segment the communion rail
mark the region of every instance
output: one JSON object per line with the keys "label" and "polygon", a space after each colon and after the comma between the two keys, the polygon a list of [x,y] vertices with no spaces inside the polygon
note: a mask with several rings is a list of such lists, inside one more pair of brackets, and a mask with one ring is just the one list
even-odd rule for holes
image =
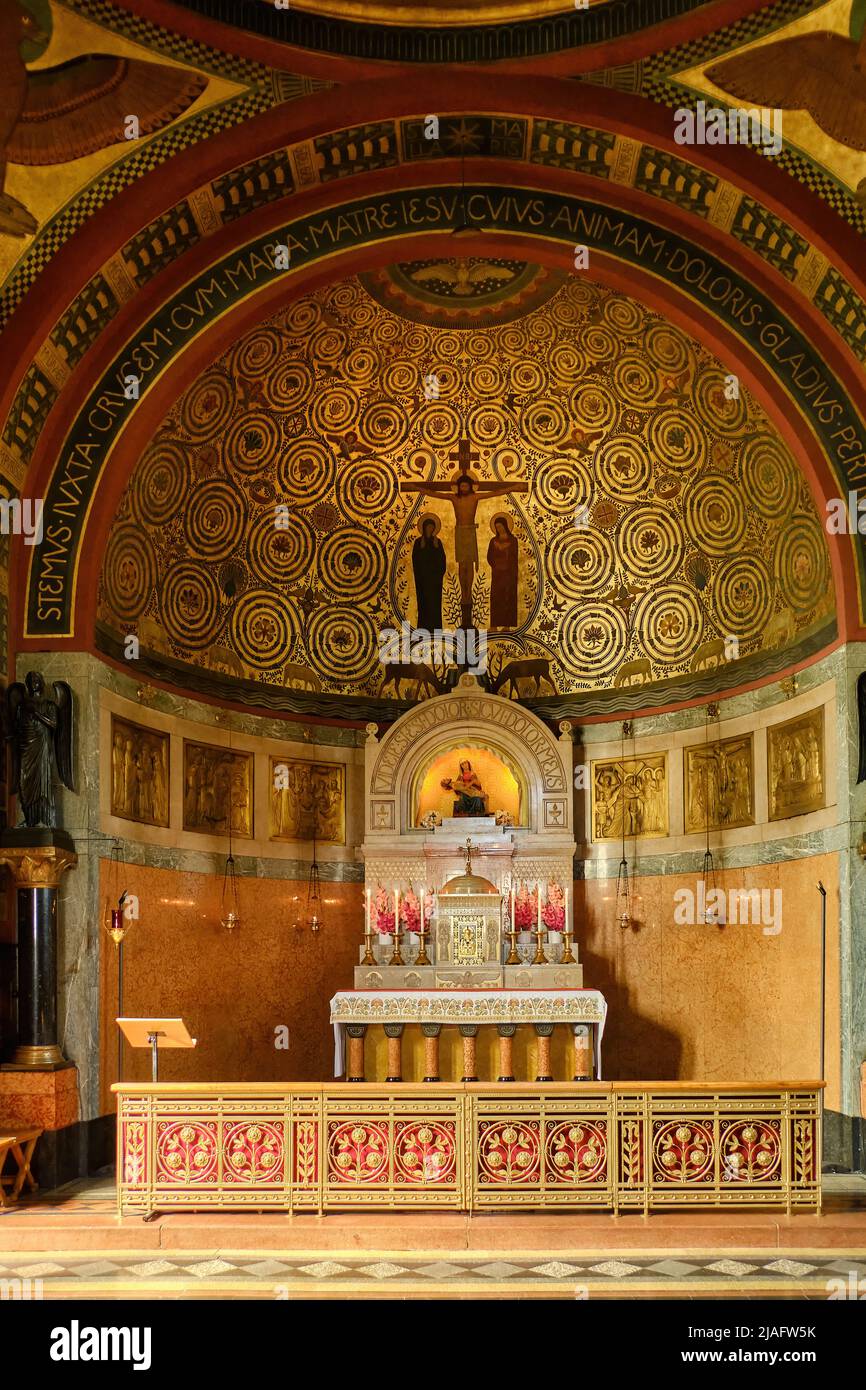
{"label": "communion rail", "polygon": [[777,1206],[820,1209],[821,1133],[820,1081],[773,1084],[623,1083],[484,1084],[375,1086],[265,1083],[122,1084],[111,1087],[118,1095],[118,1202],[120,1215],[187,1209],[316,1212],[355,1209],[503,1210],[507,1208],[647,1212],[663,1209]]}

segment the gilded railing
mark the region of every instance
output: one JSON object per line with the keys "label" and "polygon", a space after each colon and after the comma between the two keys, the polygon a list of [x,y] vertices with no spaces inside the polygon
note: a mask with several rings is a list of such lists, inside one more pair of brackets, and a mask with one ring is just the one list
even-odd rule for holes
{"label": "gilded railing", "polygon": [[113,1088],[118,1094],[118,1202],[122,1214],[196,1208],[307,1211],[425,1207],[456,1210],[533,1209],[648,1211],[675,1207],[778,1206],[820,1209],[821,1083],[716,1086],[691,1083],[614,1083],[381,1086],[246,1084],[121,1085]]}

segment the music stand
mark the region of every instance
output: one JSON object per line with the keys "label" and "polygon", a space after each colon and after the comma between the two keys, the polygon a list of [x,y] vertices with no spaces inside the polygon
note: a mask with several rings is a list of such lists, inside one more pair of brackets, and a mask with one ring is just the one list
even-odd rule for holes
{"label": "music stand", "polygon": [[188,1048],[197,1046],[197,1039],[191,1038],[184,1022],[179,1018],[117,1018],[116,1022],[132,1047],[150,1047],[152,1051],[152,1082],[158,1082],[158,1048]]}

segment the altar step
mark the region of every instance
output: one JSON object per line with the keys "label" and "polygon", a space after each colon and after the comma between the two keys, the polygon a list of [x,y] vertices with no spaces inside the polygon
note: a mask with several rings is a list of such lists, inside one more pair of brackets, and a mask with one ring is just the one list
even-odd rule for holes
{"label": "altar step", "polygon": [[494,1252],[529,1254],[554,1260],[580,1255],[597,1259],[616,1251],[619,1256],[664,1252],[677,1257],[723,1251],[846,1252],[846,1258],[862,1258],[866,1279],[866,1178],[855,1175],[826,1175],[823,1215],[744,1210],[614,1215],[607,1213],[500,1212],[487,1214],[444,1212],[339,1212],[320,1217],[311,1214],[174,1212],[146,1222],[140,1217],[117,1219],[113,1180],[81,1182],[29,1200],[0,1214],[0,1264],[13,1252],[40,1253],[52,1260],[58,1252],[135,1252],[147,1260],[174,1252],[294,1252],[312,1256],[317,1252],[388,1254],[446,1251],[494,1257]]}

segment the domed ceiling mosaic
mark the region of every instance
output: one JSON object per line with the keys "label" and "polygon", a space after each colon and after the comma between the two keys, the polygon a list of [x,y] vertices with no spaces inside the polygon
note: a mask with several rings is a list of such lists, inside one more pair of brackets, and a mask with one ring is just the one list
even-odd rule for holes
{"label": "domed ceiling mosaic", "polygon": [[[515,659],[537,658],[545,677],[503,686],[512,695],[554,701],[656,681],[673,682],[665,699],[683,698],[697,675],[731,658],[766,675],[833,624],[833,602],[826,540],[805,480],[761,407],[705,347],[635,300],[587,281],[508,261],[441,261],[407,263],[344,281],[296,301],[248,334],[185,390],[142,457],[118,506],[100,578],[98,645],[113,651],[131,631],[139,635],[142,652],[200,690],[207,672],[226,682],[281,689],[364,698],[404,698],[380,660],[380,633],[436,615],[449,630],[465,620],[470,589],[472,621],[489,632],[491,669],[500,673]],[[475,541],[456,536],[454,484],[463,473],[473,482]],[[416,543],[424,530],[441,542],[418,561]],[[420,699],[437,692],[430,685],[409,692]]]}

